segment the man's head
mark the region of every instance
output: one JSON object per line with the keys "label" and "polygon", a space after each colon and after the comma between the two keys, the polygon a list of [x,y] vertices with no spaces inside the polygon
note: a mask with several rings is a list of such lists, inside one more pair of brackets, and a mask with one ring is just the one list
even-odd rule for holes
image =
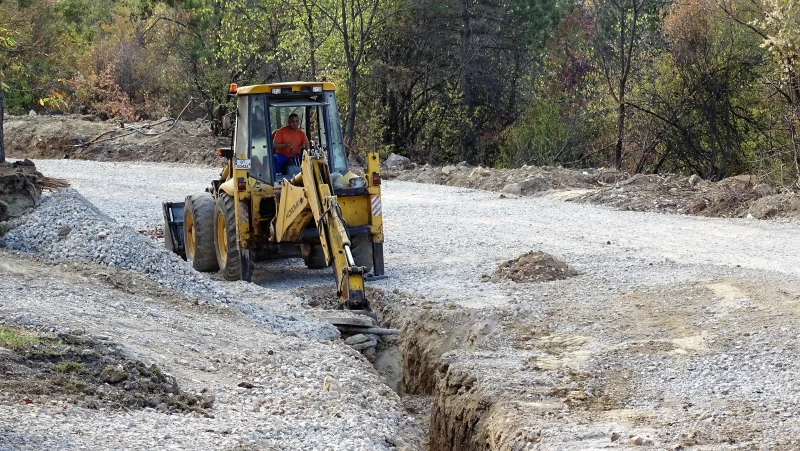
{"label": "man's head", "polygon": [[293,131],[299,129],[300,119],[298,114],[293,113],[289,115],[288,120],[288,127]]}

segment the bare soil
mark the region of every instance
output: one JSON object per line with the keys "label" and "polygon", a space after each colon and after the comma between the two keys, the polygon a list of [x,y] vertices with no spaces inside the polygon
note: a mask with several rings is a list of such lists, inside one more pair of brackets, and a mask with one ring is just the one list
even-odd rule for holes
{"label": "bare soil", "polygon": [[490,276],[484,274],[484,280],[489,280],[508,279],[518,283],[527,282],[537,282],[558,280],[562,280],[579,274],[579,272],[570,267],[564,262],[556,258],[549,254],[539,251],[530,251],[514,259],[502,263],[498,265],[498,269]]}
{"label": "bare soil", "polygon": [[145,364],[132,357],[131,353],[104,338],[100,339],[87,335],[80,329],[62,333],[48,332],[45,327],[24,328],[16,326],[0,326],[0,369],[4,375],[0,382],[0,403],[46,403],[48,399],[92,409],[104,408],[121,409],[152,407],[164,412],[191,411],[207,414],[213,403],[213,397],[184,393],[180,389],[175,378],[164,374],[158,366]]}
{"label": "bare soil", "polygon": [[800,196],[792,191],[780,192],[775,188],[760,182],[756,176],[745,175],[728,178],[717,182],[705,181],[696,176],[683,176],[672,174],[662,174],[650,175],[638,174],[632,176],[612,169],[590,169],[576,170],[557,167],[543,167],[525,166],[515,169],[495,169],[469,166],[463,163],[458,165],[445,167],[419,166],[409,170],[388,170],[383,174],[386,178],[480,189],[500,192],[500,198],[526,196],[546,197],[581,203],[602,204],[629,211],[652,211],[715,217],[752,217],[758,219],[783,218],[800,218]]}
{"label": "bare soil", "polygon": [[36,170],[35,164],[31,160],[26,159],[18,162],[0,164],[0,222],[20,217],[34,208],[41,195],[43,190],[69,186],[67,182],[63,180],[46,177]]}
{"label": "bare soil", "polygon": [[215,154],[218,147],[229,145],[229,138],[216,138],[202,122],[177,121],[170,129],[171,121],[156,125],[143,122],[126,124],[113,121],[101,121],[95,116],[65,115],[61,116],[18,116],[5,119],[5,140],[7,157],[16,158],[36,158],[53,159],[70,158],[101,161],[131,161],[176,162],[222,166],[223,160]]}
{"label": "bare soil", "polygon": [[37,177],[42,175],[37,173],[33,164],[27,160],[24,162],[19,162],[11,164],[0,164],[0,221],[4,221],[8,219],[18,218],[31,210],[35,206],[36,202],[41,196],[41,189],[36,182]]}

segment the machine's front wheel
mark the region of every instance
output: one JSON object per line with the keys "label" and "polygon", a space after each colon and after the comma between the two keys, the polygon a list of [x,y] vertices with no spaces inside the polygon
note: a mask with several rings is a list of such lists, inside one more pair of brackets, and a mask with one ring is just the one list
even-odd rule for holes
{"label": "machine's front wheel", "polygon": [[214,238],[217,262],[224,278],[231,281],[242,280],[250,282],[251,277],[251,264],[248,250],[239,250],[236,228],[235,206],[233,198],[222,191],[217,198],[214,218],[215,230]]}
{"label": "machine's front wheel", "polygon": [[328,266],[325,262],[324,252],[320,244],[313,244],[303,243],[301,246],[301,252],[304,262],[309,269],[321,269]]}
{"label": "machine's front wheel", "polygon": [[[214,247],[214,218],[215,202],[212,194],[203,192],[189,196],[185,199],[184,210],[184,246],[187,260],[191,262],[194,269],[204,272],[211,272],[219,269]],[[168,235],[169,231],[164,234]]]}

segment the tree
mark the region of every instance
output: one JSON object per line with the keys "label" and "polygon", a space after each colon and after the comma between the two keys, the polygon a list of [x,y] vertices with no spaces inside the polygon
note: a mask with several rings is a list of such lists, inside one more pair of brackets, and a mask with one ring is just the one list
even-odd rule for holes
{"label": "tree", "polygon": [[369,47],[375,44],[374,39],[390,18],[399,12],[402,4],[396,1],[374,0],[316,0],[314,5],[330,22],[343,50],[346,76],[348,102],[344,130],[344,139],[351,144],[355,136],[355,126],[357,115],[358,101],[361,88],[359,81],[359,74]]}
{"label": "tree", "polygon": [[[5,103],[5,96],[4,94],[6,87],[5,83],[3,81],[3,69],[0,65],[0,164],[5,163],[4,129]],[[12,38],[9,31],[0,25],[0,53],[4,53],[14,48],[16,43]]]}
{"label": "tree", "polygon": [[617,106],[617,136],[614,154],[614,164],[617,169],[621,169],[626,129],[627,98],[630,88],[630,82],[638,63],[637,59],[641,51],[640,47],[647,33],[654,30],[657,11],[664,3],[658,0],[599,0],[593,4],[597,38],[597,56],[610,94]]}
{"label": "tree", "polygon": [[[743,28],[752,32],[762,40],[761,47],[767,49],[774,65],[765,77],[771,91],[767,98],[777,97],[782,100],[787,111],[779,121],[781,125],[777,133],[788,132],[788,145],[791,150],[795,181],[794,185],[800,188],[800,52],[798,48],[800,44],[800,9],[795,2],[784,0],[766,0],[759,2],[743,2],[735,0],[718,0],[718,4],[728,17]],[[767,156],[771,160],[780,159],[779,155]]]}
{"label": "tree", "polygon": [[5,163],[5,157],[4,134],[4,117],[5,113],[4,100],[4,86],[2,82],[2,76],[0,76],[0,164]]}
{"label": "tree", "polygon": [[737,173],[747,169],[748,154],[756,147],[764,128],[756,111],[759,105],[758,93],[753,87],[765,62],[764,52],[758,48],[757,42],[723,15],[711,0],[693,0],[673,5],[663,22],[663,27],[667,52],[653,63],[647,77],[643,75],[637,103],[631,102],[631,106],[659,119],[667,128],[662,132],[652,124],[664,152],[653,169],[658,171],[663,165],[668,170],[696,173],[706,179],[719,180],[733,172]]}

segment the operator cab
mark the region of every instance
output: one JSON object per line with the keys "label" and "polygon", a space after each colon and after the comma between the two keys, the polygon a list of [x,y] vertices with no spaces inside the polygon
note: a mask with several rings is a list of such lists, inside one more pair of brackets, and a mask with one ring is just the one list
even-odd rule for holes
{"label": "operator cab", "polygon": [[347,162],[333,85],[329,83],[282,83],[238,88],[238,123],[236,141],[236,154],[246,154],[250,160],[249,176],[272,185],[276,185],[286,178],[290,179],[300,171],[301,154],[289,159],[284,168],[280,168],[276,162],[276,151],[273,147],[273,137],[276,131],[288,124],[288,119],[291,114],[297,114],[300,120],[299,129],[303,132],[312,148],[318,148],[327,154],[331,175],[348,173]]}

